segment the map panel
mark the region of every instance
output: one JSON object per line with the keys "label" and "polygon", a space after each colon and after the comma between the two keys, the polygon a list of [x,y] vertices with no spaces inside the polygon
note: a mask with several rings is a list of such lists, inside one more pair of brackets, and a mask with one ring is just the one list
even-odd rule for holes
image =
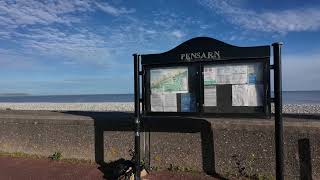
{"label": "map panel", "polygon": [[188,91],[188,68],[162,68],[160,69],[154,69],[150,70],[150,81],[151,93],[162,93],[166,92],[175,93],[187,93]]}

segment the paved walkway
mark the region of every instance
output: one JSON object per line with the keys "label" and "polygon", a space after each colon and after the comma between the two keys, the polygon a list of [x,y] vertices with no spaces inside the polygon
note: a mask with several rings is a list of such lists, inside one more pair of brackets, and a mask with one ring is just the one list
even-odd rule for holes
{"label": "paved walkway", "polygon": [[20,158],[16,158],[1,156],[0,159],[0,179],[7,180],[47,180],[45,179],[52,180],[80,180],[103,179],[103,173],[99,171],[95,165],[85,164],[72,164],[67,162],[59,161],[55,161],[47,159],[42,159]]}
{"label": "paved walkway", "polygon": [[[104,179],[104,174],[99,170],[97,165],[82,163],[75,164],[73,163],[61,161],[55,161],[48,159],[39,159],[20,157],[16,157],[0,156],[0,179],[3,180],[100,180]],[[201,174],[185,173],[181,173],[165,171],[163,172],[153,172],[144,179],[153,180],[210,180],[215,180],[215,178],[205,175]]]}

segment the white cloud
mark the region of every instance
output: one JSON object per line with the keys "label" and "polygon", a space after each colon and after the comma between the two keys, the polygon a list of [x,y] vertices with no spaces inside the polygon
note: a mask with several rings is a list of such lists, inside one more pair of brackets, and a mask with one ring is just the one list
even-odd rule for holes
{"label": "white cloud", "polygon": [[62,0],[52,1],[37,1],[31,0],[17,1],[15,2],[2,0],[0,3],[0,25],[8,28],[15,28],[21,26],[37,24],[47,25],[53,23],[59,23],[68,24],[79,21],[80,19],[70,15],[75,12],[82,12],[90,10],[90,1],[69,0],[67,1]]}
{"label": "white cloud", "polygon": [[178,30],[174,30],[174,32],[173,30],[171,34],[175,37],[179,39],[183,37],[184,35],[184,33],[182,31]]}
{"label": "white cloud", "polygon": [[105,12],[114,16],[118,16],[123,14],[127,14],[134,13],[135,11],[135,9],[131,8],[132,9],[128,9],[124,7],[117,7],[113,6],[106,2],[102,3],[99,3],[97,2],[95,3],[98,8]]}
{"label": "white cloud", "polygon": [[[120,6],[114,6],[110,3],[85,0],[81,1],[77,0],[63,1],[65,0],[49,1],[19,1],[13,4],[8,1],[0,1],[0,28],[0,40],[10,43],[15,44],[16,48],[10,50],[19,53],[23,55],[27,54],[31,56],[36,54],[45,57],[49,57],[58,61],[63,65],[70,65],[74,63],[85,63],[89,62],[104,66],[119,64],[125,64],[132,53],[138,52],[143,53],[165,50],[159,48],[167,48],[159,45],[165,42],[169,49],[181,42],[181,39],[187,36],[187,31],[182,30],[194,25],[203,26],[202,22],[186,15],[169,12],[160,11],[151,13],[147,19],[141,19],[132,14],[135,10],[131,8],[127,8]],[[96,10],[101,10],[104,12],[116,17],[108,22],[107,26],[103,24],[97,24],[94,26],[87,26],[85,22],[81,22],[83,17],[89,18],[94,17]],[[120,15],[130,14],[130,16],[122,16]]]}
{"label": "white cloud", "polygon": [[[92,12],[96,10],[96,9],[100,9],[105,12],[112,15],[118,16],[123,14],[127,14],[135,12],[135,9],[122,7],[117,7],[105,2],[106,3],[99,3],[92,0],[54,0],[56,1],[46,0],[41,1],[33,0],[13,1],[5,0],[0,0],[0,27],[8,29],[13,29],[19,27],[24,27],[28,25],[49,25],[53,23],[58,23],[66,25],[70,25],[74,23],[80,22],[83,18],[83,14],[87,12]],[[78,12],[77,16],[74,14]]]}
{"label": "white cloud", "polygon": [[112,42],[107,43],[108,36],[97,33],[97,29],[87,27],[81,22],[86,18],[97,10],[107,6],[113,9],[113,15],[120,15],[133,12],[135,10],[121,7],[112,6],[106,3],[100,3],[98,8],[96,1],[86,0],[55,0],[57,1],[45,0],[41,1],[31,0],[18,1],[0,0],[0,39],[7,43],[14,43],[19,48],[9,50],[22,56],[26,54],[30,55],[35,54],[54,56],[58,57],[61,56],[68,59],[75,59],[79,61],[93,62],[102,65],[110,62],[110,52],[114,43]]}
{"label": "white cloud", "polygon": [[92,32],[85,28],[79,28],[76,30],[70,31],[62,31],[58,29],[50,27],[47,27],[39,29],[30,29],[22,33],[15,32],[14,35],[20,39],[19,42],[23,49],[27,53],[31,53],[35,51],[35,50],[43,55],[62,56],[66,57],[70,59],[76,59],[77,61],[81,61],[92,62],[100,64],[105,64],[110,54],[110,51],[108,47],[108,44],[103,36],[97,34]]}
{"label": "white cloud", "polygon": [[290,32],[311,31],[320,30],[320,14],[319,7],[302,8],[273,11],[264,11],[260,12],[252,10],[239,7],[236,5],[232,4],[232,2],[227,0],[199,0],[200,4],[211,9],[215,13],[220,14],[226,17],[228,21],[233,24],[238,25],[246,29],[261,31],[266,32],[272,32],[285,33]]}

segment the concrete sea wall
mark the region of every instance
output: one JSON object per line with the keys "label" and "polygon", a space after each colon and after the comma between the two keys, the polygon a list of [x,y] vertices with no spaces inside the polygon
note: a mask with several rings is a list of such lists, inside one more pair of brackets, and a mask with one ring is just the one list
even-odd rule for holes
{"label": "concrete sea wall", "polygon": [[[167,168],[171,165],[179,167],[187,167],[199,171],[204,171],[208,173],[229,174],[248,174],[275,175],[274,127],[273,119],[269,120],[260,119],[200,118],[158,118],[156,119],[146,119],[144,125],[147,132],[144,138],[146,143],[143,145],[145,156],[149,157],[151,167],[162,168]],[[48,156],[58,151],[62,152],[63,157],[84,159],[107,163],[122,158],[131,159],[129,150],[134,148],[134,143],[132,113],[128,112],[77,112],[73,111],[65,112],[33,111],[0,111],[0,151],[11,152],[21,151],[27,153]],[[291,115],[284,116],[285,152],[285,173],[286,179],[299,179],[301,173],[306,176],[311,173],[314,179],[320,179],[320,115]]]}

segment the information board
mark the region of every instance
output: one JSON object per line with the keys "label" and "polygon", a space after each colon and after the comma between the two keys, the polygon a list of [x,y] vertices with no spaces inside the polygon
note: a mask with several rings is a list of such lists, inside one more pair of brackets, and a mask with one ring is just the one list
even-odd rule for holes
{"label": "information board", "polygon": [[164,114],[168,115],[172,114],[177,115],[193,113],[195,115],[199,115],[244,114],[270,116],[270,72],[269,68],[270,58],[270,46],[242,47],[233,46],[217,40],[209,38],[196,38],[188,41],[167,52],[156,54],[141,55],[141,61],[143,73],[143,80],[142,85],[144,89],[143,94],[143,106],[146,114]]}
{"label": "information board", "polygon": [[[139,180],[141,164],[140,161],[140,134],[141,122],[145,118],[156,117],[160,115],[169,116],[198,116],[202,117],[209,116],[233,116],[237,118],[243,116],[271,118],[271,102],[274,102],[275,135],[276,173],[277,179],[283,179],[284,160],[283,153],[283,136],[282,103],[281,42],[272,44],[273,48],[273,60],[274,64],[270,66],[270,46],[240,47],[228,44],[218,40],[206,37],[198,37],[187,41],[166,52],[155,54],[134,54],[134,63],[135,119],[135,156],[137,160],[135,163],[135,178]],[[273,69],[274,85],[274,97],[271,99],[270,86],[270,70]]]}

